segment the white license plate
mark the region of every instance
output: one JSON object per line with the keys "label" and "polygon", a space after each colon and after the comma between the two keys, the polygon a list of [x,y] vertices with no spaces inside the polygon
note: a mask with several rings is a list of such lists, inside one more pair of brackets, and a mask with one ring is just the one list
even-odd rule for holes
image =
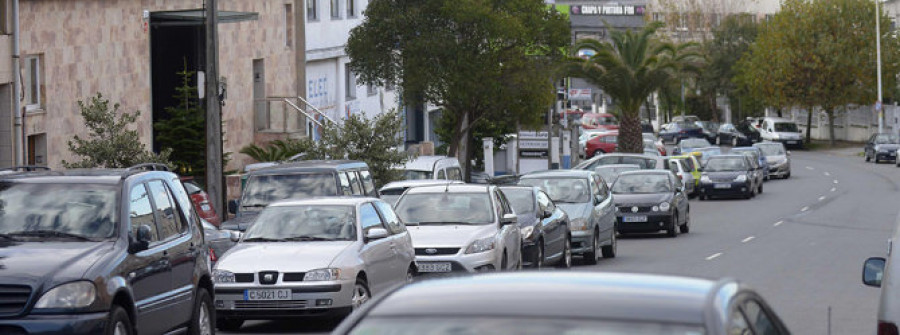
{"label": "white license plate", "polygon": [[292,293],[291,289],[249,289],[244,291],[244,300],[291,300],[292,298]]}
{"label": "white license plate", "polygon": [[716,184],[715,183],[714,188],[719,189],[727,189],[731,188],[731,184]]}
{"label": "white license plate", "polygon": [[797,144],[797,141],[787,141],[787,144]]}
{"label": "white license plate", "polygon": [[647,222],[648,220],[647,216],[624,216],[623,218],[623,222]]}
{"label": "white license plate", "polygon": [[447,262],[434,262],[430,263],[418,263],[417,266],[419,272],[451,272],[452,268],[451,263]]}

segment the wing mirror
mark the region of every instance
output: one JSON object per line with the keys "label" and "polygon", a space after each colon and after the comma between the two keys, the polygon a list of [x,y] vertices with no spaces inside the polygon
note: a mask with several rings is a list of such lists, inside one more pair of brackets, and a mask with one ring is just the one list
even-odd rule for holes
{"label": "wing mirror", "polygon": [[152,229],[148,224],[143,224],[138,227],[136,234],[135,240],[132,240],[129,246],[129,251],[132,253],[136,253],[145,250],[149,249],[149,244],[152,239]]}
{"label": "wing mirror", "polygon": [[881,287],[884,270],[886,261],[885,258],[877,257],[871,257],[866,260],[864,264],[862,276],[863,283],[868,286],[877,287]]}
{"label": "wing mirror", "polygon": [[552,211],[548,209],[544,209],[541,217],[542,219],[551,217],[553,215]]}
{"label": "wing mirror", "polygon": [[503,226],[517,223],[517,215],[515,214],[504,214],[501,219],[500,221],[500,225]]}
{"label": "wing mirror", "polygon": [[238,210],[239,204],[239,200],[233,199],[228,201],[227,207],[228,213],[232,214],[236,214]]}
{"label": "wing mirror", "polygon": [[233,242],[237,242],[243,237],[243,233],[239,231],[231,231],[229,236],[231,241]]}
{"label": "wing mirror", "polygon": [[387,230],[383,228],[372,228],[367,231],[366,235],[366,239],[367,241],[371,241],[385,238],[389,236],[389,234]]}

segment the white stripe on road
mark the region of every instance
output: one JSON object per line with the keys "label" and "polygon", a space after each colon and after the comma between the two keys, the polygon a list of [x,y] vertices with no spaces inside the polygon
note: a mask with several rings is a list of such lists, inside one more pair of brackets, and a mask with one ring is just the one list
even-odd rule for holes
{"label": "white stripe on road", "polygon": [[838,184],[840,182],[837,180],[833,180],[834,185],[835,184]]}
{"label": "white stripe on road", "polygon": [[824,196],[822,196],[817,199],[820,201],[822,201],[826,199],[826,197]]}
{"label": "white stripe on road", "polygon": [[774,222],[773,226],[776,227],[784,223],[782,222],[784,221],[779,221],[775,223]]}
{"label": "white stripe on road", "polygon": [[722,255],[722,253],[717,253],[710,256],[706,257],[706,260],[709,261],[714,259]]}
{"label": "white stripe on road", "polygon": [[828,172],[824,172],[825,177],[826,176],[829,176],[832,175]]}
{"label": "white stripe on road", "polygon": [[832,189],[829,191],[834,192],[836,191],[836,188],[832,187],[834,188],[830,188]]}
{"label": "white stripe on road", "polygon": [[742,243],[746,243],[754,239],[755,238],[754,236],[750,236],[746,238],[741,241]]}
{"label": "white stripe on road", "polygon": [[807,207],[803,207],[801,210],[801,212],[804,212],[810,209],[809,208],[807,205]]}
{"label": "white stripe on road", "polygon": [[805,168],[809,170],[814,170],[814,168],[810,166],[806,166]]}

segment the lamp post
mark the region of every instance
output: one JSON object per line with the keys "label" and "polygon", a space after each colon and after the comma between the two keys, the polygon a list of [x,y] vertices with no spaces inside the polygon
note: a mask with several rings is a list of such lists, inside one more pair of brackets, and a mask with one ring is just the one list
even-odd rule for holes
{"label": "lamp post", "polygon": [[882,134],[884,123],[882,104],[882,81],[881,58],[881,45],[880,41],[881,37],[880,28],[880,15],[879,10],[880,0],[875,0],[876,26],[876,48],[877,76],[877,98],[876,107],[878,122],[878,132]]}

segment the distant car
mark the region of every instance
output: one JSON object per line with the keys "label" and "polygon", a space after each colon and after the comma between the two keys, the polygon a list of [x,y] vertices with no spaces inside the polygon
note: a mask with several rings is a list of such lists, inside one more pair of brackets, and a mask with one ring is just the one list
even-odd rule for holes
{"label": "distant car", "polygon": [[681,141],[677,144],[673,150],[673,155],[678,155],[687,154],[699,148],[703,148],[713,146],[706,139],[702,138],[689,138]]}
{"label": "distant car", "polygon": [[644,170],[622,173],[612,187],[617,209],[616,231],[621,234],[628,233],[654,233],[663,230],[670,237],[676,237],[679,231],[683,233],[688,233],[690,229],[690,207],[683,183],[671,171],[659,170]]}
{"label": "distant car", "polygon": [[581,125],[583,129],[615,130],[619,129],[619,122],[613,114],[603,113],[584,113],[581,118]]}
{"label": "distant car", "polygon": [[256,223],[247,230],[240,242],[218,260],[214,272],[217,327],[222,330],[231,331],[239,329],[246,319],[275,319],[301,316],[320,317],[341,317],[360,307],[373,297],[396,285],[411,281],[416,271],[411,238],[402,222],[387,203],[374,198],[356,197],[337,197],[276,202],[263,209]]}
{"label": "distant car", "polygon": [[572,255],[568,215],[554,203],[546,193],[536,187],[514,186],[504,186],[500,188],[511,204],[516,214],[522,238],[522,248],[523,266],[534,268],[542,268],[547,264],[554,264],[559,267],[568,268],[572,266]]}
{"label": "distant car", "polygon": [[678,116],[673,116],[670,121],[671,122],[683,122],[694,123],[700,121],[699,117],[698,117],[694,115],[687,115],[681,116],[683,115],[676,115]]}
{"label": "distant car", "polygon": [[221,229],[213,225],[205,220],[201,219],[205,240],[209,247],[209,252],[210,260],[213,265],[218,261],[218,257],[223,255],[238,242],[241,236],[240,232],[225,229]]}
{"label": "distant car", "polygon": [[378,190],[379,198],[393,206],[404,192],[411,187],[425,186],[455,184],[462,184],[462,181],[450,180],[406,180],[402,181],[399,181],[388,183]]}
{"label": "distant car", "polygon": [[525,272],[517,273],[487,274],[417,282],[388,293],[345,320],[334,330],[333,335],[389,334],[393,335],[508,334],[619,334],[726,335],[735,334],[786,335],[791,333],[775,312],[758,293],[739,282],[725,279],[716,281],[672,276],[591,272]]}
{"label": "distant car", "polygon": [[573,169],[580,170],[587,170],[592,171],[597,167],[604,165],[619,164],[634,164],[639,166],[643,169],[665,169],[665,159],[664,157],[639,154],[623,153],[613,153],[592,158],[582,162],[575,166]]}
{"label": "distant car", "polygon": [[588,157],[594,157],[608,153],[617,152],[618,144],[617,140],[618,136],[618,132],[606,132],[608,133],[603,133],[590,139],[586,143],[585,152]]}
{"label": "distant car", "polygon": [[670,156],[669,159],[676,159],[683,160],[686,167],[693,177],[695,189],[697,191],[699,191],[699,185],[701,177],[701,173],[702,165],[698,157],[692,154],[693,155]]}
{"label": "distant car", "polygon": [[612,164],[610,165],[602,165],[595,168],[594,171],[602,178],[609,188],[613,183],[619,174],[623,172],[639,170],[642,168],[638,165],[634,164]]}
{"label": "distant car", "polygon": [[799,148],[803,148],[803,143],[802,134],[797,124],[793,121],[788,119],[773,117],[766,117],[761,119],[758,127],[762,139],[765,140],[784,143],[786,147],[794,146]]}
{"label": "distant car", "polygon": [[762,189],[762,184],[758,183],[753,166],[749,157],[742,155],[722,155],[711,157],[704,166],[701,178],[700,189],[700,200],[704,200],[712,197],[726,196],[731,197],[741,197],[749,199],[755,196]]}
{"label": "distant car", "polygon": [[676,143],[676,144],[685,139],[690,138],[705,138],[702,131],[702,128],[692,123],[684,122],[672,122],[661,128],[659,132],[659,137],[665,142]]}
{"label": "distant car", "polygon": [[900,136],[892,133],[881,133],[879,134],[873,134],[867,141],[864,149],[865,153],[865,161],[868,162],[873,160],[876,164],[882,161],[896,161],[900,167],[900,162],[897,162],[897,157],[898,149],[900,149]]}
{"label": "distant car", "polygon": [[754,127],[752,125],[750,121],[745,120],[736,125],[728,123],[722,124],[719,129],[715,141],[716,145],[729,145],[733,147],[744,146],[749,146],[760,141],[761,140],[759,131]]}
{"label": "distant car", "polygon": [[645,155],[657,156],[661,156],[662,154],[659,150],[659,149],[656,142],[652,140],[645,140],[647,139],[643,140],[643,150]]}
{"label": "distant car", "polygon": [[701,128],[703,134],[708,141],[712,143],[715,142],[720,124],[716,122],[708,121],[696,121],[695,124]]}
{"label": "distant car", "polygon": [[769,175],[771,179],[777,177],[786,179],[791,177],[791,169],[790,152],[786,150],[784,145],[782,143],[774,142],[763,142],[752,145],[755,147],[759,148],[765,158],[769,168]]}
{"label": "distant car", "polygon": [[583,158],[586,157],[586,150],[587,142],[592,139],[598,136],[611,132],[618,132],[616,131],[604,130],[590,129],[586,129],[588,130],[583,130],[579,138],[579,156]]}
{"label": "distant car", "polygon": [[463,180],[462,171],[459,162],[456,157],[438,156],[419,156],[406,162],[403,168],[404,180]]}
{"label": "distant car", "polygon": [[662,141],[662,140],[657,137],[652,133],[642,133],[642,134],[644,141],[652,141],[654,142],[658,152],[660,156],[666,156],[667,154],[667,150],[665,145]]}
{"label": "distant car", "polygon": [[755,147],[750,147],[732,148],[729,153],[738,153],[748,155],[750,156],[752,161],[756,162],[756,164],[759,170],[758,174],[762,176],[763,180],[769,180],[769,167],[766,159],[762,152],[759,148],[754,146]]}
{"label": "distant car", "polygon": [[669,169],[683,184],[685,193],[688,197],[692,197],[699,193],[694,178],[688,165],[687,159],[668,159],[668,165]]}
{"label": "distant car", "polygon": [[198,185],[194,181],[188,180],[182,180],[182,183],[189,195],[194,208],[200,217],[216,227],[220,227],[221,220],[215,210],[210,203],[208,194]]}
{"label": "distant car", "polygon": [[693,154],[698,152],[700,156],[699,159],[701,164],[705,164],[707,160],[711,157],[722,154],[722,151],[720,147],[711,146],[709,147],[695,148],[690,152]]}

